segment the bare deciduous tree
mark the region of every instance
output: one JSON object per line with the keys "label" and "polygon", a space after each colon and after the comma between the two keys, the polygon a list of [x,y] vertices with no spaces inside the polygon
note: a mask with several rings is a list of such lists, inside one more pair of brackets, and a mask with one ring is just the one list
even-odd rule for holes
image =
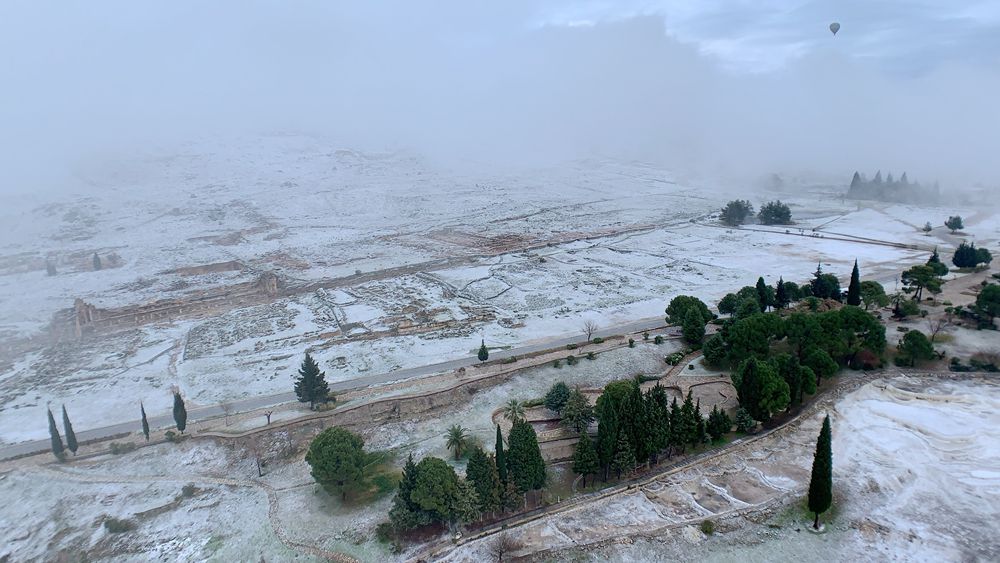
{"label": "bare deciduous tree", "polygon": [[598,328],[597,323],[591,320],[588,320],[583,323],[582,329],[584,333],[587,337],[587,341],[590,342],[593,333],[597,331]]}
{"label": "bare deciduous tree", "polygon": [[944,315],[933,317],[929,317],[927,320],[930,336],[931,343],[935,343],[937,335],[944,329],[952,325],[953,323],[953,316],[949,313]]}
{"label": "bare deciduous tree", "polygon": [[232,403],[228,402],[220,402],[220,407],[224,414],[225,420],[225,425],[229,426],[230,422],[229,421],[229,417],[233,411],[233,407]]}
{"label": "bare deciduous tree", "polygon": [[488,551],[493,561],[502,562],[504,557],[521,548],[521,543],[506,531],[502,531],[489,543]]}
{"label": "bare deciduous tree", "polygon": [[263,413],[265,416],[267,420],[267,425],[270,425],[271,421],[271,417],[273,413],[273,411],[269,410]]}

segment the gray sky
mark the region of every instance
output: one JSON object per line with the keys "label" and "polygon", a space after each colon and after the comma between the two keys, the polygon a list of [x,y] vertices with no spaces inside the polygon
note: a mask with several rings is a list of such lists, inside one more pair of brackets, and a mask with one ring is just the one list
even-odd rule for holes
{"label": "gray sky", "polygon": [[[1000,171],[992,163],[1000,149],[1000,2],[977,0],[750,0],[469,2],[185,1],[156,2],[110,1],[63,3],[5,0],[0,10],[0,191],[59,186],[60,173],[89,158],[208,136],[295,130],[323,133],[348,146],[411,146],[435,155],[530,163],[595,154],[646,159],[710,174],[756,174],[769,171],[909,170],[911,178],[1000,183]],[[836,38],[826,28],[834,19],[843,25]]]}

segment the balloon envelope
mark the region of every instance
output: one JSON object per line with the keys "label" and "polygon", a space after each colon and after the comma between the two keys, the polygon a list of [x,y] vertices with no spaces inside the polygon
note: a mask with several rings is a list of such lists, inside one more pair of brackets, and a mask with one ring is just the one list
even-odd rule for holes
{"label": "balloon envelope", "polygon": [[835,22],[834,22],[830,24],[829,28],[834,35],[836,35],[840,28],[841,27],[839,23]]}

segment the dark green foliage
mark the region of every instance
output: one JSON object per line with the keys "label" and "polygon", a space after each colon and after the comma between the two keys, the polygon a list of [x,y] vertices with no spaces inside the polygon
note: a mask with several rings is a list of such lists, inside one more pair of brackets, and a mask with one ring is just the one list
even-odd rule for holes
{"label": "dark green foliage", "polygon": [[717,441],[732,428],[733,422],[724,410],[720,410],[716,404],[709,415],[706,429],[712,440]]}
{"label": "dark green foliage", "polygon": [[896,359],[898,364],[913,367],[918,362],[931,360],[936,357],[932,344],[926,336],[921,332],[917,330],[909,330],[902,338],[897,347],[898,355]]}
{"label": "dark green foliage", "polygon": [[926,264],[934,270],[935,275],[942,277],[948,273],[949,271],[948,267],[940,260],[940,256],[936,246],[933,253]]}
{"label": "dark green foliage", "polygon": [[146,414],[142,403],[140,403],[141,417],[141,427],[146,441],[148,442],[149,440],[150,429]]}
{"label": "dark green foliage", "polygon": [[726,359],[728,352],[723,337],[717,333],[706,340],[703,346],[703,352],[705,360],[708,364],[715,366],[720,366]]}
{"label": "dark green foliage", "polygon": [[566,403],[570,396],[570,390],[566,384],[560,381],[553,385],[547,393],[544,400],[545,407],[555,412],[561,412],[563,407]]}
{"label": "dark green foliage", "polygon": [[485,341],[483,339],[481,342],[481,346],[478,351],[477,357],[480,362],[484,362],[488,360],[489,356],[489,351],[485,345]]}
{"label": "dark green foliage", "polygon": [[933,267],[926,265],[916,265],[902,272],[901,276],[901,280],[904,285],[903,291],[908,294],[913,294],[914,301],[921,301],[924,289],[933,294],[937,294],[941,292],[941,286],[943,282],[936,274]]}
{"label": "dark green foliage", "polygon": [[[781,284],[789,303],[799,301],[804,297],[802,289],[794,282],[786,281]],[[807,288],[810,286],[804,286]]]}
{"label": "dark green foliage", "polygon": [[856,260],[853,268],[848,290],[847,298],[846,301],[847,305],[857,306],[861,306],[861,285],[858,265]]}
{"label": "dark green foliage", "polygon": [[561,412],[563,424],[578,433],[586,431],[594,419],[594,412],[586,397],[577,387],[572,391],[564,404]]}
{"label": "dark green foliage", "polygon": [[635,341],[633,338],[629,338],[628,341],[628,347],[630,348],[634,348],[635,346]]}
{"label": "dark green foliage", "polygon": [[456,462],[465,449],[468,443],[469,437],[465,428],[458,424],[449,426],[446,436],[446,447],[454,452]]}
{"label": "dark green foliage", "polygon": [[78,443],[71,423],[64,405],[62,406],[62,417],[65,435],[66,435],[66,446],[75,456],[78,449]]}
{"label": "dark green foliage", "polygon": [[812,348],[803,358],[802,363],[813,371],[818,381],[822,378],[828,378],[833,376],[839,369],[838,365],[825,350],[818,348]]}
{"label": "dark green foliage", "polygon": [[761,312],[766,312],[768,308],[771,304],[769,300],[768,286],[766,284],[762,276],[759,278],[756,284],[756,296]]}
{"label": "dark green foliage", "polygon": [[775,296],[774,303],[774,307],[778,309],[783,309],[788,306],[791,301],[790,297],[788,295],[788,289],[783,279],[779,277],[779,281],[776,285],[774,292]]}
{"label": "dark green foliage", "polygon": [[759,299],[755,296],[742,299],[735,312],[732,318],[735,320],[741,320],[760,313],[761,311]]}
{"label": "dark green foliage", "polygon": [[754,214],[753,206],[749,201],[743,200],[734,200],[729,202],[722,210],[720,220],[725,224],[729,226],[737,226],[743,224],[747,218]]}
{"label": "dark green foliage", "polygon": [[104,528],[111,534],[116,534],[125,533],[134,530],[136,526],[135,522],[131,520],[106,517],[103,522]]}
{"label": "dark green foliage", "polygon": [[797,357],[787,354],[780,354],[773,357],[769,360],[773,367],[788,386],[790,399],[789,406],[797,404],[801,401],[803,386],[801,366]]}
{"label": "dark green foliage", "polygon": [[699,527],[702,532],[706,535],[712,535],[715,530],[715,526],[713,521],[708,519],[702,521]]}
{"label": "dark green foliage", "polygon": [[735,422],[737,431],[743,433],[748,433],[754,430],[757,424],[757,422],[745,408],[739,408],[736,414]]}
{"label": "dark green foliage", "polygon": [[516,486],[513,482],[509,482],[504,485],[502,497],[502,507],[504,511],[512,511],[518,509],[522,504],[522,495],[518,490]]}
{"label": "dark green foliage", "polygon": [[717,307],[720,313],[728,315],[732,315],[736,310],[740,303],[740,299],[735,293],[728,293],[720,300]]}
{"label": "dark green foliage", "polygon": [[496,428],[495,457],[495,462],[497,466],[498,474],[502,483],[508,483],[507,464],[507,457],[504,448],[502,435],[499,423]]}
{"label": "dark green foliage", "polygon": [[543,488],[546,482],[546,468],[538,445],[536,433],[530,423],[519,419],[514,421],[509,436],[509,447],[506,453],[509,479],[516,485],[519,491],[524,492]]}
{"label": "dark green foliage", "polygon": [[573,343],[571,343],[566,345],[566,349],[569,350],[573,350],[578,348],[578,345]]}
{"label": "dark green foliage", "polygon": [[818,265],[811,284],[811,295],[820,299],[830,299],[840,301],[841,296],[839,280],[833,274],[824,274],[820,266]]}
{"label": "dark green foliage", "polygon": [[178,431],[183,434],[186,427],[187,415],[185,404],[179,392],[173,392],[173,417]]}
{"label": "dark green foliage", "polygon": [[977,249],[974,243],[970,243],[962,242],[956,250],[953,256],[952,261],[955,266],[961,268],[972,268],[982,263],[987,264],[991,263],[992,257],[988,249],[982,248]]}
{"label": "dark green foliage", "polygon": [[944,225],[954,234],[955,232],[964,228],[963,220],[961,216],[951,216],[945,221]]}
{"label": "dark green foliage", "polygon": [[700,398],[695,407],[694,413],[695,427],[695,432],[691,441],[692,447],[707,441],[706,422],[700,411]]}
{"label": "dark green foliage", "polygon": [[64,446],[53,416],[51,410],[47,409],[48,420],[51,443],[51,450],[54,456],[60,461],[65,461],[65,453]]}
{"label": "dark green foliage", "polygon": [[765,314],[759,312],[748,317],[736,320],[726,331],[725,341],[728,346],[730,359],[734,363],[738,363],[745,359],[752,357],[768,357],[771,341],[783,338],[785,330],[782,318],[773,313]]}
{"label": "dark green foliage", "polygon": [[410,495],[410,500],[417,508],[426,513],[431,521],[444,522],[458,520],[455,508],[461,501],[462,492],[459,483],[459,479],[455,472],[444,460],[434,457],[425,457],[416,466],[416,479]]}
{"label": "dark green foliage", "polygon": [[109,444],[109,451],[114,455],[121,455],[136,450],[136,445],[130,442],[122,443],[114,442],[114,441]]}
{"label": "dark green foliage", "polygon": [[892,301],[894,305],[893,315],[901,319],[910,316],[914,316],[920,314],[919,304],[916,301],[908,299],[904,299],[902,294],[897,294],[892,297]]}
{"label": "dark green foliage", "polygon": [[594,352],[592,351],[590,352],[588,352],[586,356],[586,359],[591,360],[591,361],[596,359],[596,356]]}
{"label": "dark green foliage", "polygon": [[860,283],[860,291],[861,299],[864,304],[866,312],[872,307],[881,308],[887,306],[890,302],[883,287],[879,282],[867,280]]}
{"label": "dark green foliage", "polygon": [[622,433],[616,443],[615,451],[611,463],[611,469],[616,472],[617,477],[620,479],[623,473],[629,474],[635,467],[637,462],[630,443],[626,436]]}
{"label": "dark green foliage", "polygon": [[479,446],[473,448],[470,454],[466,470],[466,478],[472,485],[476,492],[479,511],[484,513],[500,510],[502,503],[502,487],[497,466],[495,460],[484,452]]}
{"label": "dark green foliage", "polygon": [[982,264],[987,265],[992,262],[992,256],[989,250],[985,248],[977,248],[976,251],[976,265]]}
{"label": "dark green foliage", "polygon": [[740,406],[746,409],[754,419],[763,422],[769,421],[773,414],[785,409],[788,405],[790,400],[790,391],[787,384],[770,364],[752,357],[743,363],[737,371],[732,374],[733,383],[737,390]]}
{"label": "dark green foliage", "polygon": [[706,322],[701,314],[697,309],[692,307],[687,310],[682,327],[682,333],[684,338],[689,344],[696,345],[700,345],[705,335],[705,328]]}
{"label": "dark green foliage", "polygon": [[648,442],[647,447],[654,462],[658,452],[665,450],[670,446],[670,406],[665,388],[658,383],[654,387],[648,390],[643,397],[644,409],[644,424]]}
{"label": "dark green foliage", "polygon": [[573,355],[569,355],[566,357],[566,361],[567,365],[571,366],[576,365],[577,361],[578,361],[576,357]]}
{"label": "dark green foliage", "polygon": [[787,225],[792,223],[791,218],[791,212],[788,206],[779,200],[764,203],[759,212],[758,217],[761,223],[767,225]]}
{"label": "dark green foliage", "polygon": [[318,364],[308,352],[307,352],[298,372],[298,377],[295,382],[294,389],[299,402],[310,403],[310,408],[315,408],[316,403],[326,401],[330,393],[328,384],[325,380],[325,373],[320,371]]}
{"label": "dark green foliage", "polygon": [[599,344],[604,342],[604,339],[601,337],[595,337],[591,339],[591,342],[594,344]]}
{"label": "dark green foliage", "polygon": [[991,321],[995,317],[1000,316],[1000,285],[994,284],[989,284],[982,289],[976,299],[976,308],[982,314],[987,316]]}
{"label": "dark green foliage", "polygon": [[698,435],[698,423],[696,409],[690,388],[681,407],[677,430],[678,438],[685,444],[693,446],[699,444]]}
{"label": "dark green foliage", "polygon": [[808,496],[808,509],[815,513],[814,528],[819,529],[819,515],[829,509],[832,504],[832,464],[831,431],[829,418],[828,414],[824,419],[823,425],[817,441],[812,470]]}
{"label": "dark green foliage", "polygon": [[666,321],[672,324],[679,325],[685,322],[689,310],[694,309],[703,320],[703,324],[707,324],[713,317],[706,304],[696,297],[684,295],[679,295],[672,299],[665,311],[667,315]]}
{"label": "dark green foliage", "polygon": [[661,345],[664,341],[663,337],[660,335],[656,335],[654,338],[654,344],[659,345]]}
{"label": "dark green foliage", "polygon": [[597,399],[595,411],[598,422],[598,437],[596,446],[601,464],[605,471],[609,468],[615,452],[615,447],[621,432],[628,436],[631,432],[629,426],[633,421],[626,410],[626,404],[632,393],[632,388],[636,382],[628,380],[622,381],[614,381],[606,384],[602,393]]}
{"label": "dark green foliage", "polygon": [[596,450],[590,437],[584,432],[582,432],[574,450],[572,470],[583,477],[583,485],[585,488],[587,476],[596,475],[600,468],[600,462]]}
{"label": "dark green foliage", "polygon": [[305,461],[310,465],[312,477],[330,494],[339,494],[343,500],[349,492],[359,490],[364,482],[363,470],[367,459],[363,449],[364,442],[362,438],[343,428],[333,427],[325,430],[314,438],[305,457]]}

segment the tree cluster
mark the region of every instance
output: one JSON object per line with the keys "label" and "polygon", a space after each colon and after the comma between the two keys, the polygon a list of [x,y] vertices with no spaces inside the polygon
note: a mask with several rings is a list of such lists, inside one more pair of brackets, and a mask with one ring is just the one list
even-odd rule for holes
{"label": "tree cluster", "polygon": [[956,250],[953,256],[952,261],[955,266],[961,268],[973,268],[981,264],[989,264],[992,260],[992,256],[989,250],[985,248],[976,248],[974,243],[970,243],[962,242]]}
{"label": "tree cluster", "polygon": [[746,222],[747,218],[753,216],[754,212],[752,204],[746,200],[732,200],[722,209],[720,219],[725,225],[732,226],[737,226]]}
{"label": "tree cluster", "polygon": [[758,218],[761,223],[767,225],[787,225],[792,224],[790,207],[779,200],[764,203],[758,214]]}

